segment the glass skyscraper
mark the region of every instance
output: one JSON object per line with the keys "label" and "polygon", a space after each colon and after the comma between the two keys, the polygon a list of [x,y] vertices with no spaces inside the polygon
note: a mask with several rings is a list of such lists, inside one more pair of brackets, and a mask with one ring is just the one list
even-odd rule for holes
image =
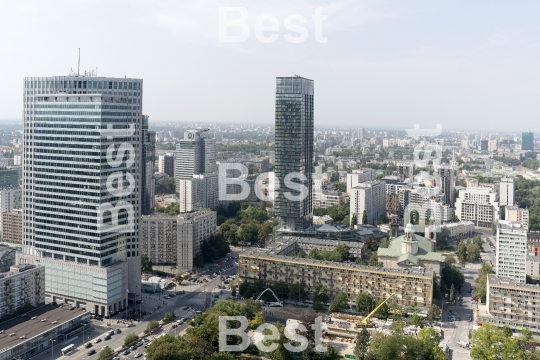
{"label": "glass skyscraper", "polygon": [[522,135],[522,150],[534,150],[534,133],[530,132],[523,132]]}
{"label": "glass skyscraper", "polygon": [[[297,76],[292,77],[277,77],[276,82],[275,133],[275,172],[276,182],[279,181],[279,190],[276,185],[274,204],[274,212],[281,220],[281,227],[292,230],[301,230],[305,228],[306,222],[306,217],[312,213],[312,183],[313,161],[314,111],[314,81]],[[284,183],[285,177],[292,173],[302,173],[305,177],[305,181],[294,177],[291,181],[307,187],[307,192],[300,192],[287,188]],[[289,200],[285,195],[288,191],[294,196],[299,196],[300,200]]]}
{"label": "glass skyscraper", "polygon": [[46,269],[46,292],[48,301],[74,304],[102,317],[125,309],[129,300],[135,300],[140,294],[140,256],[138,243],[141,208],[143,122],[142,107],[143,82],[139,79],[111,78],[72,75],[55,77],[24,78],[24,106],[23,129],[24,150],[23,173],[23,253],[18,255],[18,263],[43,264]]}

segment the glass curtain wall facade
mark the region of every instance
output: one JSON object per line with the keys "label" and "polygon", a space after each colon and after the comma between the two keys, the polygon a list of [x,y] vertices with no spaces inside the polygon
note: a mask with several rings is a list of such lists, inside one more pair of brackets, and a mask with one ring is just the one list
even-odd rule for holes
{"label": "glass curtain wall facade", "polygon": [[[312,183],[313,161],[314,105],[314,81],[297,76],[293,77],[278,77],[276,83],[275,132],[275,168],[276,184],[279,180],[279,189],[276,185],[274,208],[276,216],[281,217],[281,227],[293,230],[302,230],[306,224],[306,217],[312,213]],[[292,173],[302,173],[305,177],[304,181],[294,177],[292,181],[307,187],[307,192],[302,192],[286,188],[284,184],[285,177]],[[299,196],[300,200],[290,200],[285,197],[285,192],[289,192],[294,196]]]}
{"label": "glass curtain wall facade", "polygon": [[99,315],[107,316],[125,308],[128,300],[140,296],[140,258],[138,241],[139,221],[141,212],[142,118],[142,80],[70,76],[42,78],[24,78],[24,109],[23,130],[24,134],[23,197],[23,252],[18,257],[18,263],[40,263],[46,266],[46,290],[49,300],[72,303]]}

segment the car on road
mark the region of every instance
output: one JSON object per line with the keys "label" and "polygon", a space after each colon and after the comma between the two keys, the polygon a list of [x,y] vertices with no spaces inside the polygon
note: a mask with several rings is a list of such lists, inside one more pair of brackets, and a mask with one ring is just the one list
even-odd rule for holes
{"label": "car on road", "polygon": [[120,360],[120,357],[113,357],[112,360]]}
{"label": "car on road", "polygon": [[112,336],[108,335],[104,337],[104,340],[107,341],[111,339],[111,337]]}
{"label": "car on road", "polygon": [[124,351],[123,354],[123,355],[127,355],[130,354],[130,349],[129,351],[128,349]]}
{"label": "car on road", "polygon": [[137,347],[136,346],[132,346],[128,349],[131,351],[137,350],[136,349]]}
{"label": "car on road", "polygon": [[116,329],[116,333],[119,334],[123,331],[120,329]]}
{"label": "car on road", "polygon": [[96,353],[95,349],[92,349],[87,352],[87,356],[90,356]]}
{"label": "car on road", "polygon": [[138,352],[135,354],[135,358],[138,358],[142,356],[142,353]]}
{"label": "car on road", "polygon": [[95,342],[96,344],[102,341],[102,339],[101,338],[97,338],[94,340],[94,344]]}
{"label": "car on road", "polygon": [[85,348],[89,348],[93,346],[94,345],[90,342],[86,344],[85,343]]}

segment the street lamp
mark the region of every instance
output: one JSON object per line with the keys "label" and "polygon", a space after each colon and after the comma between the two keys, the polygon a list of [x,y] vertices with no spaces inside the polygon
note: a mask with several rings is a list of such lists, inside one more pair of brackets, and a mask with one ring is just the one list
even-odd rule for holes
{"label": "street lamp", "polygon": [[54,344],[56,340],[52,339],[51,338],[52,346],[51,355],[51,359],[54,360]]}

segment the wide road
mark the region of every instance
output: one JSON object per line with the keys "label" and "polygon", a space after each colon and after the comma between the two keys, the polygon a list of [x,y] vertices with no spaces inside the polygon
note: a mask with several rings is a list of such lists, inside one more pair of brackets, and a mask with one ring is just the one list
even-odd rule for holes
{"label": "wide road", "polygon": [[[199,285],[191,285],[192,291],[189,291],[190,286],[182,286],[182,290],[186,290],[186,294],[178,295],[165,301],[167,305],[144,317],[142,322],[132,322],[136,325],[128,328],[125,324],[117,324],[117,319],[121,314],[108,320],[100,321],[92,320],[94,325],[93,329],[84,334],[84,341],[82,335],[59,344],[55,344],[53,353],[45,351],[31,358],[33,360],[50,360],[59,358],[73,360],[96,360],[101,349],[105,345],[115,350],[120,350],[123,346],[125,336],[129,333],[142,334],[146,328],[149,321],[162,319],[166,312],[175,311],[175,314],[180,317],[192,317],[195,312],[182,310],[187,306],[197,311],[203,311],[211,305],[212,295],[212,291],[219,285],[223,285],[220,276],[210,279],[206,276],[209,281]],[[211,270],[218,272],[222,270],[221,275],[231,275],[237,273],[237,268],[234,264],[234,259],[215,267]],[[111,339],[94,344],[94,339],[99,338],[104,339],[104,333],[109,329],[120,329],[122,333],[113,335]],[[187,322],[175,329],[171,329],[172,324],[166,325],[163,331],[171,333],[180,333],[188,326]],[[61,349],[70,344],[74,344],[78,347],[69,354],[62,356]],[[121,359],[134,358],[134,354],[139,351],[143,352],[144,348],[139,348],[134,352],[127,356],[119,355]],[[91,341],[94,345],[88,350],[83,345]],[[90,349],[95,349],[96,354],[89,356],[87,354]]]}

